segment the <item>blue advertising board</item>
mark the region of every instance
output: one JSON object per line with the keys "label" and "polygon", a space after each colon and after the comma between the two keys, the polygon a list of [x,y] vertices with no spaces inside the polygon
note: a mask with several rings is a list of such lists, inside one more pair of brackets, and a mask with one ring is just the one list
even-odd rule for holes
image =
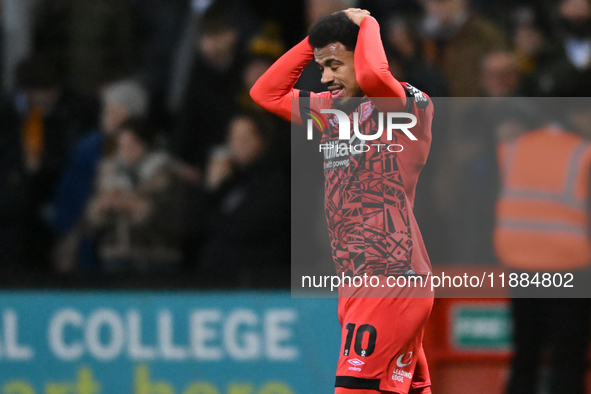
{"label": "blue advertising board", "polygon": [[340,329],[337,317],[337,301],[333,299],[291,299],[289,293],[263,292],[210,293],[200,292],[1,292],[0,297],[0,393],[9,394],[297,394],[332,391],[340,339]]}

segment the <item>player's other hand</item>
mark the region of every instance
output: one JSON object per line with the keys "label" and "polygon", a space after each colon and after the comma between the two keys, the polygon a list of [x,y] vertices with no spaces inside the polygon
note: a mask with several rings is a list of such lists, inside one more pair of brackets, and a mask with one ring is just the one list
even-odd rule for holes
{"label": "player's other hand", "polygon": [[355,24],[360,25],[361,21],[366,17],[370,16],[370,12],[366,10],[364,10],[357,8],[350,8],[343,11],[348,18],[352,20]]}

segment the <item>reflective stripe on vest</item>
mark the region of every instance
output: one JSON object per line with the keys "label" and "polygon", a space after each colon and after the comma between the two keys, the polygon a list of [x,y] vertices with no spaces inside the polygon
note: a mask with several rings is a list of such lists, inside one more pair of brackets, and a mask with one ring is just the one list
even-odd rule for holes
{"label": "reflective stripe on vest", "polygon": [[503,228],[523,231],[546,232],[554,233],[559,232],[567,233],[575,235],[586,236],[588,233],[585,226],[572,225],[556,221],[533,221],[510,219],[501,219],[497,221],[497,225],[499,228]]}
{"label": "reflective stripe on vest", "polygon": [[[566,186],[562,192],[554,193],[541,190],[522,188],[517,188],[513,186],[506,186],[507,182],[503,182],[500,198],[507,200],[534,200],[558,204],[562,204],[574,209],[582,211],[581,213],[587,214],[588,204],[585,199],[577,198],[575,194],[576,179],[579,174],[580,168],[579,162],[583,154],[589,147],[588,143],[582,141],[577,146],[573,152],[566,177]],[[507,148],[507,153],[503,167],[503,172],[502,177],[508,176],[515,161],[515,155],[517,148],[517,142],[513,141]],[[511,220],[514,224],[513,228],[517,228],[519,220]],[[532,229],[531,223],[524,227]],[[583,229],[586,233],[587,228]]]}
{"label": "reflective stripe on vest", "polygon": [[589,216],[587,202],[588,198],[589,168],[591,164],[591,145],[580,138],[565,132],[556,133],[545,130],[535,130],[502,147],[500,158],[500,164],[502,187],[496,210],[496,224],[494,232],[494,245],[499,260],[506,265],[517,269],[528,270],[582,269],[591,263],[591,245],[589,233]]}

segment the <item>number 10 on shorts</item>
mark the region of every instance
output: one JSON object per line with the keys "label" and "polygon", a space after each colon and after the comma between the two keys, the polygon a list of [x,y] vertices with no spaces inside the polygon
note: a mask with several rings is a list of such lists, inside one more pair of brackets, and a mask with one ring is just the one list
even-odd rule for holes
{"label": "number 10 on shorts", "polygon": [[[350,348],[354,337],[354,350],[357,355],[361,357],[368,357],[374,352],[377,335],[377,330],[372,325],[366,324],[360,325],[358,329],[355,332],[356,324],[352,323],[348,323],[344,326],[347,331],[347,336],[345,342],[343,355],[347,357],[350,353]],[[364,348],[364,339],[368,338]]]}

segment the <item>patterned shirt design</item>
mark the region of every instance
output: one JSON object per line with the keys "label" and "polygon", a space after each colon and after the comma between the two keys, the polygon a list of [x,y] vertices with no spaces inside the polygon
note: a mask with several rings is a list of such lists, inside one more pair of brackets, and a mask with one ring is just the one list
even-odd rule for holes
{"label": "patterned shirt design", "polygon": [[[406,194],[397,160],[397,133],[393,132],[393,141],[384,141],[386,132],[377,140],[361,140],[353,133],[350,141],[339,140],[338,117],[332,114],[328,119],[328,129],[324,130],[322,140],[324,159],[325,189],[325,211],[334,261],[338,275],[391,275],[412,273],[411,264],[413,245]],[[364,135],[374,135],[378,131],[380,114],[371,101],[366,98],[355,111],[359,114],[359,132]],[[354,117],[352,112],[348,117],[353,123]]]}

